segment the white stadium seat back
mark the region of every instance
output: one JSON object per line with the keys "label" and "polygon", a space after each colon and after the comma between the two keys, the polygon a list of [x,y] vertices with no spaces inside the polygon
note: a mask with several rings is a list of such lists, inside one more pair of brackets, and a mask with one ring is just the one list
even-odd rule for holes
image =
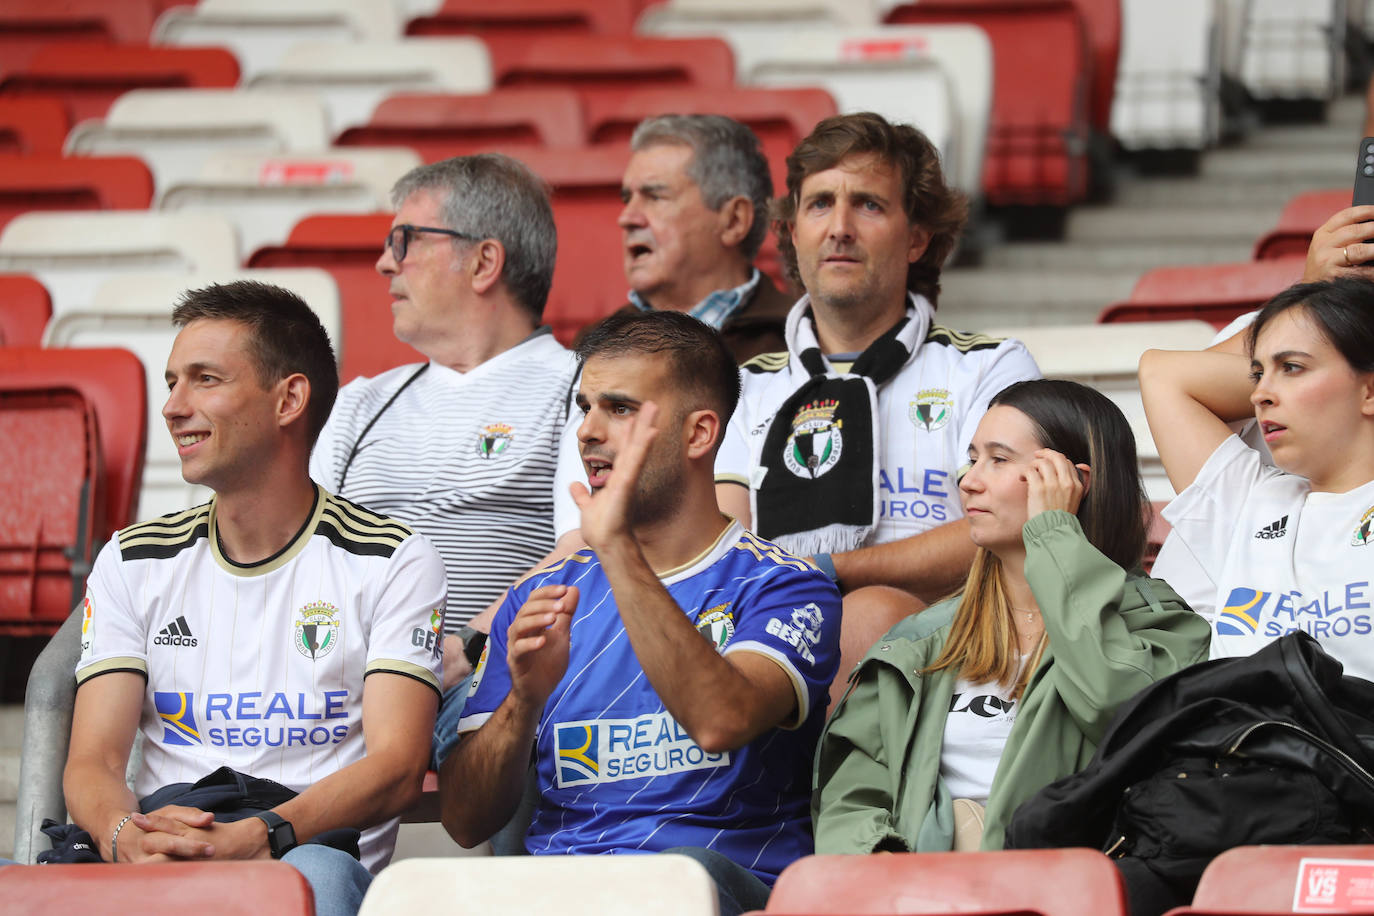
{"label": "white stadium seat back", "polygon": [[1222,69],[1222,31],[1218,26],[1215,0],[1127,0],[1123,3],[1122,44],[1111,116],[1111,132],[1127,149],[1200,150],[1216,145],[1220,131],[1220,81]]}
{"label": "white stadium seat back", "polygon": [[252,87],[312,91],[322,99],[329,113],[331,136],[347,128],[367,124],[377,104],[388,95],[405,92],[484,93],[492,89],[493,81],[490,55],[484,42],[474,37],[459,37],[354,42],[350,43],[315,41],[292,45],[277,64],[247,81]]}
{"label": "white stadium seat back", "polygon": [[124,93],[111,107],[104,121],[86,121],[73,129],[66,140],[67,155],[135,154],[141,156],[153,171],[157,191],[198,175],[205,155],[226,150],[278,152],[321,149],[329,145],[328,119],[323,102],[309,91],[193,89],[143,89]]}
{"label": "white stadium seat back", "polygon": [[30,273],[38,277],[51,294],[54,316],[88,307],[100,282],[120,273],[161,271],[173,273],[231,271],[241,262],[234,226],[224,217],[211,214],[172,214],[149,211],[86,211],[69,213],[36,211],[17,216],[0,233],[0,272]]}
{"label": "white stadium seat back", "polygon": [[1345,65],[1344,40],[1346,19],[1336,13],[1345,6],[1328,0],[1251,0],[1243,35],[1241,81],[1256,99],[1313,100],[1324,101],[1337,97],[1344,83]]}
{"label": "white stadium seat back", "polygon": [[452,916],[475,913],[556,913],[560,916],[718,916],[716,886],[704,868],[695,860],[679,855],[602,855],[598,856],[504,856],[449,858],[412,858],[393,863],[377,876],[363,900],[359,916],[386,916],[394,913],[423,911],[434,916]]}
{"label": "white stadium seat back", "polygon": [[389,209],[390,187],[404,174],[422,162],[418,154],[407,148],[375,148],[353,147],[292,154],[266,154],[235,152],[211,153],[204,158],[200,174],[162,190],[156,207],[163,212],[218,213],[235,223],[245,257],[261,246],[282,243],[298,221],[308,215],[324,213],[363,213]]}
{"label": "white stadium seat back", "polygon": [[1154,501],[1171,499],[1175,494],[1161,463],[1145,417],[1137,376],[1139,358],[1146,349],[1196,350],[1207,347],[1216,333],[1212,324],[1198,320],[1184,320],[998,329],[988,332],[996,336],[1017,338],[1027,346],[1046,378],[1068,379],[1098,389],[1120,407],[1134,433],[1140,466],[1148,497]]}
{"label": "white stadium seat back", "polygon": [[285,287],[298,294],[316,312],[338,351],[341,320],[338,289],[330,274],[317,268],[229,270],[193,273],[143,273],[113,276],[98,287],[88,308],[54,317],[45,334],[45,345],[60,347],[123,347],[137,354],[147,371],[149,422],[142,489],[136,518],[146,518],[180,510],[206,501],[211,493],[206,488],[186,483],[181,477],[180,462],[161,413],[168,392],[163,373],[177,331],[170,322],[173,305],[185,290],[241,279],[252,279]]}
{"label": "white stadium seat back", "polygon": [[255,75],[276,65],[291,45],[309,40],[346,41],[390,40],[401,37],[402,21],[391,0],[202,0],[198,4],[169,8],[155,21],[151,43],[190,46],[225,46],[234,52],[240,63],[242,83],[247,84]]}
{"label": "white stadium seat back", "polygon": [[682,28],[698,30],[702,25],[752,23],[771,23],[775,38],[781,29],[802,26],[857,26],[878,25],[879,19],[876,4],[871,0],[670,0],[651,6],[642,13],[635,28],[642,33],[662,33]]}
{"label": "white stadium seat back", "polygon": [[896,122],[909,123],[923,130],[939,150],[950,182],[964,190],[975,191],[981,186],[981,173],[970,178],[965,174],[964,139],[951,78],[939,61],[931,57],[913,57],[869,52],[878,39],[873,30],[855,32],[827,29],[791,33],[771,47],[757,49],[743,65],[743,84],[779,87],[820,86],[830,93],[842,113],[870,110]]}

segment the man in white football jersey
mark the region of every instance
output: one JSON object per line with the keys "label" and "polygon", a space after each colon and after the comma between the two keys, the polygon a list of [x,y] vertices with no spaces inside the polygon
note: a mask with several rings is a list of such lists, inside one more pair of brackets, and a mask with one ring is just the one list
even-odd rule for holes
{"label": "man in white football jersey", "polygon": [[[329,414],[338,384],[333,351],[319,319],[294,293],[264,284],[244,281],[187,292],[172,314],[180,329],[165,369],[170,394],[162,410],[188,482],[208,485],[216,495],[205,505],[128,527],[103,549],[87,584],[71,746],[63,783],[73,821],[92,835],[102,859],[113,862],[282,857],[311,880],[318,913],[355,912],[371,876],[392,854],[398,815],[420,796],[438,698],[444,569],[435,548],[405,525],[332,495],[309,479],[310,447]],[[193,806],[164,805],[141,813],[139,799],[170,785],[195,783],[222,766],[285,787],[266,811],[246,801],[242,820],[222,821]],[[342,850],[308,841],[338,827],[361,829],[361,863]],[[136,732],[144,739],[133,792],[125,784],[125,768]]]}
{"label": "man in white football jersey", "polygon": [[[937,150],[920,131],[869,112],[823,119],[789,156],[786,188],[776,211],[779,246],[787,272],[807,292],[786,318],[786,352],[762,355],[743,364],[741,402],[725,435],[716,468],[718,483],[738,485],[720,503],[761,535],[813,560],[847,592],[843,644],[856,658],[891,624],[891,614],[914,611],[952,591],[966,576],[973,552],[959,500],[957,477],[971,437],[992,396],[1013,382],[1040,377],[1037,366],[1021,342],[952,330],[934,322],[940,272],[964,225],[967,209],[963,196],[945,184]],[[847,593],[862,586],[888,586],[864,591],[862,602]]]}

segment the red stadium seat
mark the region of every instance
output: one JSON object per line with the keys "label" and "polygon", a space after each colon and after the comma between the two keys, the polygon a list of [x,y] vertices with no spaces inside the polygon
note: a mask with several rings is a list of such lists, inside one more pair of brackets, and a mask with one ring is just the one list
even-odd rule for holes
{"label": "red stadium seat", "polygon": [[1217,856],[1204,871],[1191,906],[1172,909],[1166,916],[1266,916],[1299,912],[1353,916],[1374,912],[1374,845],[1341,845],[1337,846],[1252,846],[1233,848]]}
{"label": "red stadium seat", "polygon": [[99,438],[106,479],[105,527],[95,533],[100,541],[108,538],[113,531],[133,523],[142,481],[147,427],[147,389],[144,368],[135,355],[123,349],[104,348],[84,349],[9,347],[0,349],[0,377],[7,388],[21,382],[25,388],[67,388],[77,390],[94,408],[99,426]]}
{"label": "red stadium seat", "polygon": [[405,29],[407,36],[465,34],[482,36],[509,35],[592,33],[606,35],[630,34],[639,9],[635,0],[521,0],[517,3],[493,4],[487,0],[445,0],[435,12],[409,20]]}
{"label": "red stadium seat", "polygon": [[1085,198],[1088,186],[1089,93],[1091,61],[1083,16],[1072,0],[921,0],[891,9],[884,21],[896,24],[971,23],[983,28],[992,43],[994,59],[994,92],[982,184],[989,204],[1066,207]]}
{"label": "red stadium seat", "polygon": [[75,864],[28,867],[18,866],[0,869],[0,898],[4,898],[6,914],[27,916],[52,913],[55,908],[123,916],[184,908],[187,900],[197,900],[209,910],[219,912],[288,914],[292,916],[314,916],[314,895],[302,874],[286,863],[271,861],[245,861],[241,862],[173,862],[132,867],[108,864]]}
{"label": "red stadium seat", "polygon": [[48,155],[10,157],[0,160],[0,229],[16,216],[32,210],[116,210],[147,209],[152,201],[153,179],[148,167],[137,157],[65,157]]}
{"label": "red stadium seat", "polygon": [[387,281],[374,270],[393,216],[386,213],[317,215],[298,221],[283,244],[260,248],[247,260],[247,267],[319,267],[332,274],[339,288],[342,325],[341,384],[360,376],[374,376],[397,366],[424,360],[422,355],[394,337]]}
{"label": "red stadium seat", "polygon": [[764,912],[781,916],[796,914],[863,916],[950,916],[954,914],[995,914],[1030,913],[1042,916],[1125,916],[1125,899],[1121,879],[1113,863],[1101,853],[1086,848],[989,852],[903,853],[884,855],[817,855],[804,857],[786,868],[779,877]]}
{"label": "red stadium seat", "polygon": [[222,48],[189,48],[141,44],[104,46],[76,42],[41,45],[23,67],[9,70],[0,80],[0,93],[11,96],[39,94],[59,97],[65,102],[73,121],[104,117],[111,104],[125,91],[144,88],[233,88],[239,81],[239,65],[233,54]]}
{"label": "red stadium seat", "polygon": [[33,635],[54,631],[79,602],[95,551],[94,528],[103,526],[103,477],[94,408],[78,393],[65,388],[30,389],[7,379],[0,380],[0,635]]}
{"label": "red stadium seat", "polygon": [[630,155],[627,147],[594,147],[563,150],[530,150],[520,158],[551,185],[554,217],[558,232],[558,252],[551,293],[543,316],[561,342],[569,344],[582,326],[601,318],[625,304],[628,286],[624,277],[621,234],[616,221],[623,207],[620,197],[621,180]]}
{"label": "red stadium seat", "polygon": [[61,100],[56,97],[42,97],[20,98],[0,96],[0,154],[30,155],[35,154],[60,155],[68,132],[71,127],[71,119]]}
{"label": "red stadium seat", "polygon": [[52,312],[51,299],[44,285],[34,277],[24,274],[0,274],[0,346],[24,346],[37,347],[41,345],[43,333]]}
{"label": "red stadium seat", "polygon": [[1111,109],[1117,74],[1117,66],[1120,53],[1122,20],[1122,0],[1074,0],[1084,19],[1092,59],[1089,116],[1093,128],[1104,135],[1109,133]]}
{"label": "red stadium seat", "polygon": [[0,347],[0,633],[19,636],[53,633],[79,601],[98,546],[108,539],[115,527],[128,523],[138,479],[128,480],[128,471],[141,471],[146,399],[142,366],[132,354],[122,350],[72,350]]}
{"label": "red stadium seat", "polygon": [[1281,260],[1157,268],[1146,272],[1137,282],[1128,301],[1110,306],[1098,317],[1099,323],[1193,319],[1208,321],[1220,329],[1241,314],[1257,308],[1274,295],[1300,280],[1305,262],[1304,258],[1286,258]]}
{"label": "red stadium seat", "polygon": [[580,90],[587,97],[598,91],[622,92],[628,88],[688,86],[710,91],[733,85],[734,61],[727,43],[715,38],[686,39],[571,35],[529,38],[504,36],[488,39],[496,86],[564,86]]}
{"label": "red stadium seat", "polygon": [[1333,189],[1300,193],[1291,199],[1281,211],[1277,225],[1257,242],[1253,256],[1255,260],[1265,260],[1295,256],[1305,256],[1313,233],[1337,212],[1351,206],[1351,193],[1349,189]]}
{"label": "red stadium seat", "polygon": [[349,146],[404,145],[416,150],[426,162],[493,149],[516,153],[529,146],[563,147],[583,145],[584,131],[582,104],[574,90],[555,88],[520,88],[498,90],[480,95],[402,94],[391,96],[379,104],[367,125],[345,129],[336,140],[336,145]]}
{"label": "red stadium seat", "polygon": [[0,74],[22,68],[41,45],[56,41],[78,41],[91,44],[148,42],[159,0],[121,0],[117,2],[105,0],[6,0],[0,7]]}
{"label": "red stadium seat", "polygon": [[631,89],[621,93],[605,91],[588,96],[585,103],[588,142],[598,145],[613,144],[627,145],[634,128],[644,118],[665,113],[688,114],[723,114],[745,123],[759,136],[764,152],[770,163],[776,193],[781,193],[785,176],[785,158],[820,120],[837,113],[835,102],[825,90],[808,88],[784,89],[735,87],[712,90],[708,93],[683,88]]}

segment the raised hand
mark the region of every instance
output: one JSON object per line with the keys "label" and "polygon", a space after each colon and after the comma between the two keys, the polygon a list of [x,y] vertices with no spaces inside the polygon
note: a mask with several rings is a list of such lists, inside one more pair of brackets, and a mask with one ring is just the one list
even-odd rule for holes
{"label": "raised hand", "polygon": [[569,655],[571,621],[578,602],[578,588],[561,584],[543,586],[534,590],[518,612],[508,629],[507,658],[511,681],[511,692],[534,708],[542,707],[566,671]]}
{"label": "raised hand", "polygon": [[1074,465],[1061,453],[1045,447],[1034,452],[1026,474],[1028,486],[1028,517],[1032,518],[1045,511],[1061,509],[1074,515],[1086,490],[1091,471],[1087,464]]}
{"label": "raised hand", "polygon": [[614,457],[613,469],[607,482],[594,495],[582,482],[573,483],[570,488],[573,497],[581,512],[581,534],[589,546],[600,553],[617,538],[631,536],[633,505],[640,476],[651,444],[658,433],[656,422],[660,411],[654,402],[645,401],[630,420],[628,441]]}

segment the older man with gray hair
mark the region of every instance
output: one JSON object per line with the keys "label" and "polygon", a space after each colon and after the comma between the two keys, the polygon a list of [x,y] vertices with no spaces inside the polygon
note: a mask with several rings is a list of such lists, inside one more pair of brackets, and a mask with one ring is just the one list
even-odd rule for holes
{"label": "older man with gray hair", "polygon": [[630,305],[643,310],[659,309],[685,312],[722,331],[737,362],[761,353],[784,349],[783,322],[795,297],[782,292],[752,264],[767,234],[772,182],[758,139],[746,125],[720,115],[667,115],[646,119],[638,125],[631,139],[632,155],[622,181],[623,210],[618,220],[623,236],[625,274],[630,285]]}
{"label": "older man with gray hair", "polygon": [[444,650],[445,712],[466,690],[456,685],[479,655],[486,636],[466,625],[554,547],[552,493],[558,445],[566,419],[576,361],[540,323],[555,267],[556,234],[546,185],[523,164],[502,154],[480,154],[420,166],[401,177],[391,192],[396,214],[375,267],[389,283],[394,334],[427,357],[427,362],[398,367],[373,378],[360,378],[345,386],[311,456],[311,475],[332,492],[407,523],[427,536],[439,550],[447,570],[446,606],[423,638],[435,656]]}

